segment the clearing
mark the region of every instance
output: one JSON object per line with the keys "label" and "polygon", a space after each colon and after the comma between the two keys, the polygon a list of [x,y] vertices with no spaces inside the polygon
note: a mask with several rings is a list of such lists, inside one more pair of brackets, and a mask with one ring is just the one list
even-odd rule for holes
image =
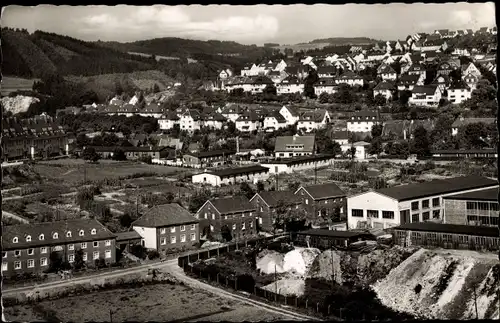
{"label": "clearing", "polygon": [[216,296],[203,290],[199,290],[183,285],[155,285],[136,288],[127,288],[115,290],[96,292],[84,295],[74,296],[53,300],[42,301],[34,305],[21,305],[4,308],[5,318],[10,321],[30,322],[46,320],[52,318],[69,322],[110,322],[110,309],[112,313],[112,320],[117,322],[130,321],[176,321],[180,322],[193,321],[229,321],[233,322],[254,321],[275,321],[287,319],[286,317],[243,303]]}
{"label": "clearing", "polygon": [[8,95],[9,93],[21,90],[24,91],[31,91],[32,89],[33,83],[39,79],[28,79],[16,77],[3,76],[2,78],[1,85],[1,95]]}

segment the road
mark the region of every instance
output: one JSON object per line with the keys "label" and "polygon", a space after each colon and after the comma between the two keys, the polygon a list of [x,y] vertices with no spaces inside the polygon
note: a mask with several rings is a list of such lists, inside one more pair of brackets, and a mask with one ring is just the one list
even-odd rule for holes
{"label": "road", "polygon": [[282,315],[288,319],[300,321],[307,320],[313,320],[318,321],[318,318],[294,312],[282,307],[271,305],[267,303],[251,299],[244,295],[235,294],[187,276],[179,266],[177,258],[167,261],[153,264],[143,265],[128,269],[121,270],[114,272],[109,272],[95,275],[76,278],[62,281],[58,281],[41,284],[34,286],[29,286],[3,290],[3,297],[11,296],[20,293],[27,293],[35,291],[41,291],[57,287],[69,286],[80,283],[87,283],[93,280],[101,278],[113,278],[143,272],[150,268],[155,268],[170,274],[178,280],[195,288],[204,290],[218,296],[237,301],[266,310],[274,314]]}

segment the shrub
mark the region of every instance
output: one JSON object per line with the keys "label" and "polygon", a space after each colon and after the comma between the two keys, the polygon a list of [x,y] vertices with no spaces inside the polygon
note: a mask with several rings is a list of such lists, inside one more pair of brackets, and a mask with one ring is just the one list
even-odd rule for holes
{"label": "shrub", "polygon": [[156,259],[160,257],[159,252],[156,250],[153,250],[149,251],[147,255],[150,260]]}

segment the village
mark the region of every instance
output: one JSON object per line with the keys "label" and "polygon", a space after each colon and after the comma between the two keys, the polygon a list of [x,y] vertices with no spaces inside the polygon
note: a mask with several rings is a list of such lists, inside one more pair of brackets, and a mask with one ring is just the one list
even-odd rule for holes
{"label": "village", "polygon": [[[25,302],[51,298],[48,283],[62,281],[151,270],[153,282],[160,267],[178,279],[234,294],[240,291],[238,300],[252,299],[259,307],[285,305],[279,314],[298,319],[357,319],[354,302],[342,303],[342,298],[361,299],[372,285],[379,298],[363,316],[400,320],[414,318],[498,319],[494,286],[500,277],[493,277],[500,254],[497,153],[498,143],[496,89],[496,27],[476,30],[437,30],[408,36],[406,40],[351,46],[347,53],[284,58],[250,63],[239,71],[224,68],[200,89],[204,96],[226,95],[226,102],[216,104],[188,99],[174,106],[161,95],[138,92],[130,99],[118,92],[110,100],[76,107],[61,107],[54,116],[44,113],[28,118],[2,117],[2,275],[11,308],[18,314]],[[408,302],[399,306],[387,286],[396,288],[397,272],[413,265],[431,271],[430,258],[448,276],[430,284],[408,274]],[[473,270],[477,289],[475,317],[469,291],[447,291],[447,286]],[[466,35],[492,40],[480,48],[455,45]],[[460,301],[444,301],[440,295],[455,293],[467,304],[460,310],[448,310]],[[261,99],[286,95],[303,97],[301,103]],[[440,307],[426,308],[425,297],[432,289]],[[333,283],[344,292],[325,298]],[[342,290],[356,285],[357,295]],[[481,302],[481,316],[477,311],[478,296]],[[30,321],[37,316],[19,316]],[[362,269],[358,277],[350,272]],[[32,294],[39,284],[41,293]],[[94,316],[97,321],[111,319]]]}

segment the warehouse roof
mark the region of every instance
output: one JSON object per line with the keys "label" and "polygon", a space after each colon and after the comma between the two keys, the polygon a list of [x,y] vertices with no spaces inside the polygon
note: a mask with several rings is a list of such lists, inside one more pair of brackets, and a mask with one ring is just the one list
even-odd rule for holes
{"label": "warehouse roof", "polygon": [[434,232],[454,234],[478,236],[499,237],[499,231],[498,227],[476,226],[462,225],[450,224],[446,224],[430,222],[419,222],[415,223],[407,223],[397,227],[392,228],[395,230],[421,231],[428,232]]}
{"label": "warehouse roof", "polygon": [[176,203],[167,204],[159,205],[155,206],[147,211],[144,215],[137,220],[132,223],[133,226],[154,227],[161,227],[192,223],[196,223],[199,221],[190,214],[188,210],[185,209]]}
{"label": "warehouse roof", "polygon": [[492,201],[496,202],[498,201],[499,193],[499,188],[498,187],[484,190],[459,194],[443,197],[447,199],[461,200],[465,200],[486,201]]}
{"label": "warehouse roof", "polygon": [[248,174],[264,172],[268,172],[269,168],[258,165],[255,165],[251,166],[233,168],[230,168],[213,171],[205,172],[222,178],[224,177],[228,177]]}
{"label": "warehouse roof", "polygon": [[322,184],[307,186],[302,186],[298,189],[296,193],[302,189],[306,191],[313,199],[321,199],[337,197],[343,197],[347,194],[339,188],[336,183],[325,183],[327,184]]}
{"label": "warehouse roof", "polygon": [[326,229],[311,229],[303,231],[297,233],[301,235],[321,236],[328,237],[349,238],[364,236],[374,236],[371,234],[366,232],[352,231],[329,230]]}

